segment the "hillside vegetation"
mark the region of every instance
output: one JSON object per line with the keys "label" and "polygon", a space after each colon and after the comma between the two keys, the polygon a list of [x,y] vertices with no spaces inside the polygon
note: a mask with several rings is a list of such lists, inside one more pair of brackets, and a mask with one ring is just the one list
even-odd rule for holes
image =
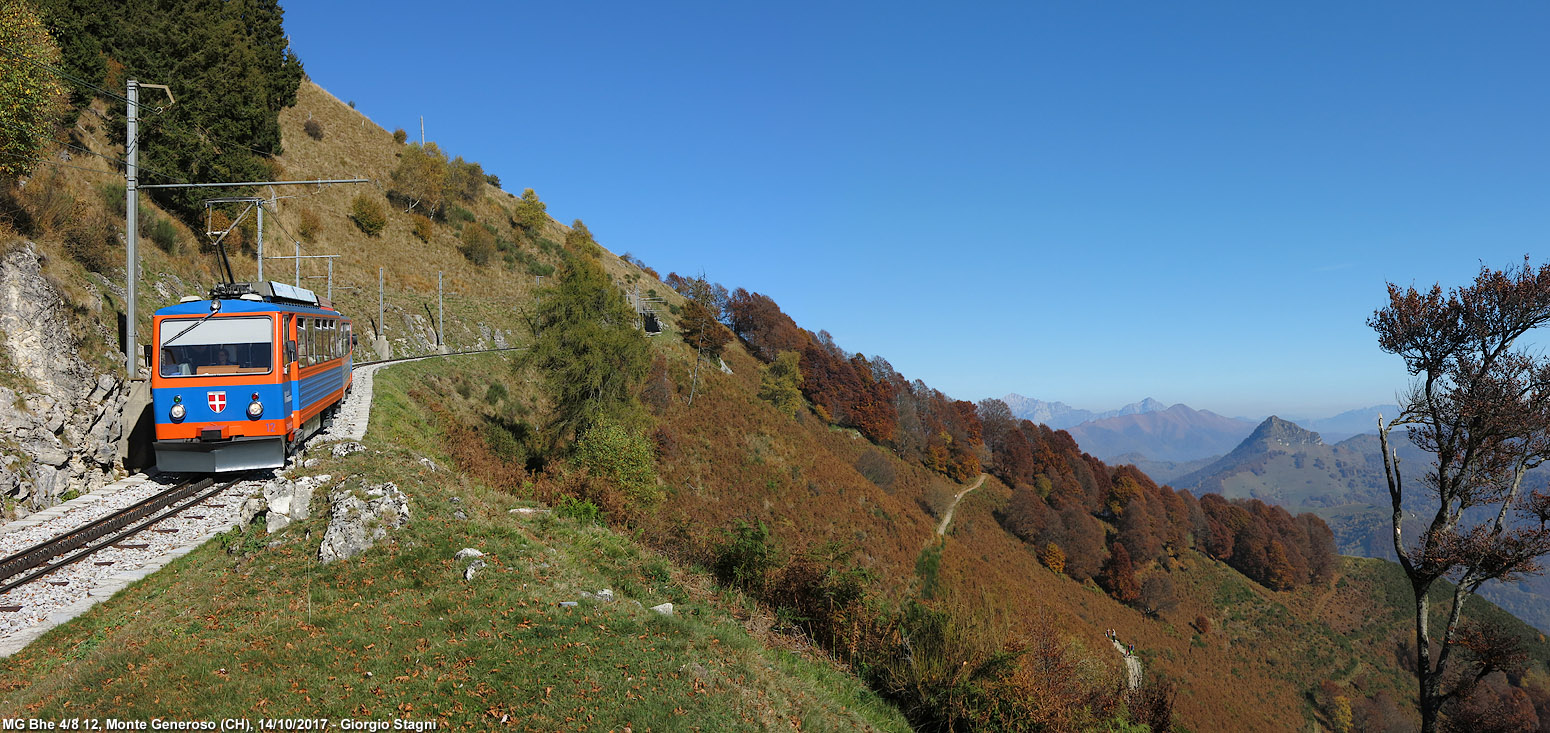
{"label": "hillside vegetation", "polygon": [[[336,253],[335,299],[367,344],[384,330],[396,353],[429,351],[436,271],[447,273],[447,343],[455,349],[504,344],[527,347],[522,357],[450,357],[382,372],[366,454],[320,460],[306,469],[344,483],[396,481],[415,501],[415,519],[389,544],[341,565],[317,566],[318,519],[272,539],[251,526],[141,582],[0,665],[2,707],[35,715],[292,715],[317,711],[440,720],[453,727],[704,729],[1193,730],[1395,729],[1411,719],[1403,585],[1391,565],[1338,557],[1324,522],[1263,504],[1160,487],[1133,466],[1111,466],[1081,451],[1068,433],[1014,418],[1005,403],[959,401],[791,321],[768,296],[657,271],[606,251],[579,220],[565,227],[549,219],[537,193],[509,194],[476,164],[382,129],[309,81],[299,80],[294,105],[277,110],[275,147],[244,137],[274,178],[371,177],[375,184],[278,191],[272,226],[313,254]],[[87,155],[5,188],[6,226],[51,253],[48,270],[74,300],[80,337],[109,368],[124,265],[114,249],[113,110],[89,99],[66,136]],[[1510,709],[1517,720],[1550,721],[1544,638],[1483,601],[1465,609],[1482,634],[1523,652],[1522,663],[1487,675],[1449,713],[1462,723]],[[211,280],[204,225],[183,201],[148,211],[163,233],[147,247],[140,317]],[[665,619],[626,602],[557,606],[603,586],[645,606],[671,600],[681,610]],[[1143,686],[1128,691],[1108,630],[1137,649]],[[451,554],[470,545],[494,558],[483,574],[466,583]],[[227,239],[240,271],[256,271],[254,240],[243,228]],[[372,283],[380,267],[387,285],[387,323],[376,323]],[[663,298],[662,311],[645,317],[625,300],[634,291]],[[935,531],[956,494],[984,474],[989,476],[959,503],[943,537]],[[554,510],[538,519],[508,513],[526,503]]]}

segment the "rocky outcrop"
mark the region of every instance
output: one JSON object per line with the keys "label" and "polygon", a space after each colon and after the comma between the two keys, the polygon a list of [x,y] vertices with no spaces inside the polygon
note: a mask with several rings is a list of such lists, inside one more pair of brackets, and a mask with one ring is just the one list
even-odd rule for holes
{"label": "rocky outcrop", "polygon": [[329,493],[330,519],[321,544],[319,559],[325,564],[359,554],[387,536],[388,530],[403,526],[410,518],[409,500],[395,484],[389,482],[378,485],[361,484],[357,489],[337,488]]}
{"label": "rocky outcrop", "polygon": [[116,444],[123,429],[120,417],[127,397],[119,376],[97,373],[81,358],[70,326],[66,300],[42,272],[43,259],[31,243],[24,242],[0,256],[0,369],[12,378],[0,388],[0,493],[24,508],[40,509],[57,503],[65,491],[87,492],[108,483],[117,455]]}
{"label": "rocky outcrop", "polygon": [[268,533],[275,533],[295,522],[307,519],[310,515],[310,506],[316,489],[329,481],[331,477],[327,473],[322,475],[301,477],[294,480],[280,477],[268,482],[263,486],[262,494],[265,505],[266,526]]}

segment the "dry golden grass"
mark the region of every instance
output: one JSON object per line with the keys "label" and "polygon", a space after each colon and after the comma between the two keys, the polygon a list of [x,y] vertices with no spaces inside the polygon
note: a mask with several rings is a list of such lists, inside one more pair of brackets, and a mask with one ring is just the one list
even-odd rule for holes
{"label": "dry golden grass", "polygon": [[[389,204],[386,193],[401,147],[388,132],[308,80],[302,83],[297,105],[280,113],[285,152],[273,160],[275,175],[294,180],[368,178],[369,184],[263,187],[256,195],[275,196],[274,212],[265,216],[265,255],[292,255],[308,212],[314,220],[300,251],[304,255],[334,254],[334,303],[342,312],[355,317],[365,359],[370,357],[371,341],[377,333],[378,269],[382,268],[387,334],[398,355],[419,350],[434,337],[438,271],[443,273],[446,343],[453,350],[475,348],[493,330],[504,332],[508,345],[525,342],[523,314],[534,304],[535,279],[518,263],[513,267],[497,257],[484,268],[470,263],[458,250],[457,230],[447,222],[435,222],[429,242],[413,235],[413,216]],[[203,295],[216,278],[215,257],[200,247],[205,238],[203,222],[195,230],[175,221],[183,246],[170,255],[143,239],[139,249],[141,273],[137,313],[140,333],[149,334],[150,314],[186,295]],[[49,230],[35,239],[48,259],[46,268],[73,304],[103,353],[116,343],[116,321],[123,308],[122,249],[115,250],[119,269],[104,276],[91,275],[65,254],[61,236]],[[105,206],[100,188],[123,178],[103,156],[121,157],[123,148],[110,145],[104,105],[97,103],[80,117],[71,139],[99,155],[75,153],[64,163],[86,169],[42,167],[32,181],[64,194],[79,205],[98,210]],[[482,223],[493,224],[502,239],[519,242],[507,215],[514,198],[486,183],[477,203],[460,202]],[[350,201],[364,190],[389,210],[388,224],[379,236],[366,237],[348,217]],[[641,282],[641,289],[677,300],[670,289],[605,251],[604,267],[618,282]],[[319,259],[302,264],[302,285],[325,294],[327,265]],[[256,252],[228,250],[237,279],[257,279]],[[293,282],[293,261],[267,260],[265,279]],[[563,241],[568,228],[551,220],[542,236],[556,242]],[[311,138],[302,128],[311,119],[323,127],[322,139]],[[518,242],[542,261],[556,265],[555,257]],[[146,194],[140,205],[167,219]],[[405,342],[411,317],[418,340]],[[450,151],[476,161],[479,151]],[[102,369],[115,360],[102,356]],[[525,184],[541,189],[541,181]],[[226,189],[210,196],[232,194]],[[14,242],[14,230],[4,237]]]}

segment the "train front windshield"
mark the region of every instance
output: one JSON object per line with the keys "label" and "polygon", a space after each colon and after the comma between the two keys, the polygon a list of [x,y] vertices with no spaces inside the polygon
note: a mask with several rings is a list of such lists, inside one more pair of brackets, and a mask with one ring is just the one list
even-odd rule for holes
{"label": "train front windshield", "polygon": [[273,359],[273,320],[268,317],[223,317],[204,320],[198,318],[165,320],[161,323],[157,341],[161,346],[160,375],[166,377],[230,374],[258,374],[270,372]]}

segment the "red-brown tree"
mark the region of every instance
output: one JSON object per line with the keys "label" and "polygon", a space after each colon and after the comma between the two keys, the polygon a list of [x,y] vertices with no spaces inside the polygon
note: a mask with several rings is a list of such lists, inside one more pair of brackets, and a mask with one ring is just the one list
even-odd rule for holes
{"label": "red-brown tree", "polygon": [[1099,577],[1099,582],[1116,600],[1127,604],[1137,602],[1140,592],[1129,555],[1123,545],[1115,544],[1110,546],[1111,556],[1105,564]]}
{"label": "red-brown tree", "polygon": [[[1368,319],[1384,351],[1401,356],[1414,380],[1395,418],[1378,424],[1392,511],[1392,546],[1411,584],[1415,606],[1418,700],[1423,733],[1436,731],[1442,707],[1458,690],[1444,688],[1464,603],[1486,581],[1539,572],[1538,558],[1550,551],[1550,498],[1524,490],[1524,475],[1550,457],[1550,357],[1516,346],[1518,339],[1533,329],[1550,323],[1550,264],[1534,269],[1526,259],[1522,267],[1499,272],[1483,266],[1472,284],[1446,291],[1435,285],[1428,292],[1388,285],[1389,303]],[[1408,541],[1404,535],[1403,516],[1419,506],[1413,495],[1407,508],[1405,477],[1387,437],[1397,427],[1407,427],[1411,442],[1436,458],[1421,478],[1427,503],[1424,528]],[[1434,660],[1429,594],[1435,583],[1446,577],[1455,582]]]}

